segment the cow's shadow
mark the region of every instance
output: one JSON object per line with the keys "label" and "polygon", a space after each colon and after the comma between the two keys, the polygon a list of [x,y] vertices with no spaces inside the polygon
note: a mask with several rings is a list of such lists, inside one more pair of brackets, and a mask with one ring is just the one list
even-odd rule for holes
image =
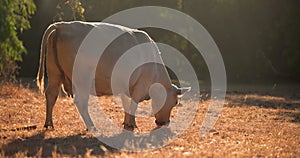
{"label": "cow's shadow", "polygon": [[[106,146],[104,144],[93,137],[87,137],[83,134],[74,135],[65,137],[51,138],[48,139],[44,138],[45,131],[39,133],[24,140],[20,139],[13,140],[13,141],[1,147],[3,151],[6,156],[14,156],[18,153],[27,153],[27,156],[31,157],[33,156],[52,157],[54,154],[69,155],[73,157],[79,155],[84,156],[87,152],[87,150],[92,149],[92,154],[99,155],[104,155],[105,151],[99,146]],[[115,150],[107,147],[108,151],[114,152]]]}
{"label": "cow's shadow", "polygon": [[123,129],[122,133],[118,134],[115,135],[110,137],[102,136],[97,137],[98,139],[115,148],[132,152],[138,151],[142,151],[153,150],[153,149],[162,147],[170,142],[175,138],[179,136],[177,132],[171,131],[170,128],[163,127],[161,128],[154,129],[149,133],[139,134],[130,132]]}
{"label": "cow's shadow", "polygon": [[[164,145],[176,134],[172,133],[170,129],[166,128],[167,129],[160,130],[158,134],[155,130],[151,132],[146,136],[142,136],[138,137],[134,136],[132,132],[123,132],[119,134],[108,137],[101,136],[100,139],[88,134],[79,134],[65,137],[51,138],[45,139],[45,133],[50,131],[42,131],[37,134],[22,140],[23,139],[18,139],[14,140],[7,144],[1,147],[2,152],[4,152],[5,156],[15,156],[19,153],[26,153],[26,156],[31,157],[35,156],[42,157],[51,157],[57,154],[64,156],[65,155],[73,157],[84,156],[88,153],[91,155],[103,156],[103,155],[111,153],[120,152],[120,148],[129,151],[134,151],[147,150],[150,148],[146,145],[150,144],[155,147],[160,147]],[[99,140],[104,140],[118,144],[114,148]]]}

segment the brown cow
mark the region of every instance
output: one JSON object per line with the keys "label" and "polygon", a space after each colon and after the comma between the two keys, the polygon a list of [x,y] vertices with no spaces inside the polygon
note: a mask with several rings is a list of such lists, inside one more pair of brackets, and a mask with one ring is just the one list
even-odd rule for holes
{"label": "brown cow", "polygon": [[[135,112],[137,108],[137,104],[143,100],[152,99],[152,109],[157,108],[155,104],[160,103],[159,87],[155,90],[153,94],[149,94],[150,87],[156,83],[165,89],[166,94],[164,104],[156,111],[154,115],[156,119],[155,123],[159,126],[167,125],[169,123],[171,110],[178,102],[178,96],[191,89],[189,88],[178,88],[171,83],[168,73],[161,59],[159,50],[153,40],[145,32],[138,30],[116,25],[105,23],[80,22],[76,21],[72,22],[59,22],[50,25],[44,33],[41,45],[40,60],[40,64],[36,82],[43,93],[44,81],[44,68],[46,59],[46,64],[48,79],[48,85],[45,91],[46,101],[46,115],[45,128],[53,128],[52,115],[53,108],[58,96],[58,94],[62,86],[67,95],[71,96],[75,95],[75,103],[80,114],[88,130],[94,126],[87,110],[89,91],[91,87],[82,84],[83,81],[89,84],[93,83],[95,91],[95,96],[110,95],[114,94],[112,85],[111,87],[113,69],[120,57],[128,50],[136,46],[147,42],[152,47],[150,52],[146,52],[148,57],[153,57],[161,61],[158,63],[147,63],[140,66],[131,74],[129,83],[125,87],[128,86],[128,91],[118,87],[116,92],[121,95],[122,103],[125,110],[124,128],[128,130],[132,130],[136,127],[135,116]],[[89,52],[83,51],[80,46],[90,32],[95,29],[100,30],[100,33],[93,37],[103,37],[103,39],[110,34],[106,32],[116,31],[122,34],[112,41],[105,49],[97,63],[95,70],[88,69],[87,65],[93,60],[93,56],[90,56]],[[82,65],[78,68],[84,67],[87,68],[79,77],[73,74],[76,59],[80,61]],[[123,80],[117,80],[118,86],[122,87]],[[126,105],[126,98],[130,99],[129,105]],[[143,53],[140,53],[139,58],[143,58]],[[99,39],[98,43],[103,42]],[[94,74],[94,78],[90,77]]]}

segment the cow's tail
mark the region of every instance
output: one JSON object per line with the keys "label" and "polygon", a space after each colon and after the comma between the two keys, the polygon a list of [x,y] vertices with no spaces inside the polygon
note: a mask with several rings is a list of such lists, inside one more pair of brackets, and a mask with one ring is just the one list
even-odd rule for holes
{"label": "cow's tail", "polygon": [[44,79],[45,63],[45,57],[47,49],[47,45],[49,37],[52,33],[56,31],[56,26],[55,24],[51,24],[46,30],[43,35],[41,44],[40,55],[39,68],[36,80],[37,80],[37,85],[41,92],[44,93]]}

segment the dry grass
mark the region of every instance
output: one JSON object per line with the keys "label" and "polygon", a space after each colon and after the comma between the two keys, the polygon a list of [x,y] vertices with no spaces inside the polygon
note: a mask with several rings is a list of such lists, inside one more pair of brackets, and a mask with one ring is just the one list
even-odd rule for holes
{"label": "dry grass", "polygon": [[[145,152],[131,153],[110,148],[95,138],[89,133],[85,131],[85,127],[82,122],[73,103],[72,99],[68,98],[60,98],[55,106],[53,115],[55,130],[44,130],[43,125],[45,117],[45,99],[43,95],[31,89],[21,86],[13,84],[0,84],[0,157],[9,156],[51,156],[55,157],[66,156],[84,156],[131,157],[226,157],[298,157],[300,153],[300,101],[299,96],[287,97],[271,95],[264,95],[247,93],[247,94],[232,93],[228,95],[220,118],[212,131],[204,138],[199,138],[199,130],[210,101],[208,100],[202,101],[198,104],[199,109],[193,122],[186,132],[180,137],[164,147],[150,151]],[[100,101],[103,106],[105,112],[117,125],[121,126],[123,115],[122,110],[115,106],[116,102],[110,97],[101,97]],[[137,123],[141,132],[148,132],[154,127],[153,118],[138,118]],[[25,129],[36,125],[37,129]]]}

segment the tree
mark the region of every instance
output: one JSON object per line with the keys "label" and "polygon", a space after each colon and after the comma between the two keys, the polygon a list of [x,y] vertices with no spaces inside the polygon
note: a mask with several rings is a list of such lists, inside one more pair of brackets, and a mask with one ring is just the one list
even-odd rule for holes
{"label": "tree", "polygon": [[25,30],[30,28],[29,18],[35,13],[36,6],[32,0],[1,0],[0,3],[0,43],[0,77],[2,77],[6,80],[10,80],[14,79],[16,74],[19,69],[16,62],[22,61],[22,54],[26,53],[26,49],[23,45],[22,41],[20,41],[18,37],[18,33],[22,33],[24,29]]}
{"label": "tree", "polygon": [[[57,14],[54,18],[55,21],[72,20],[78,20],[85,21],[85,19],[84,15],[85,9],[84,9],[80,0],[60,0],[58,4],[57,5],[56,10],[57,8]],[[70,14],[72,15],[67,15]]]}

